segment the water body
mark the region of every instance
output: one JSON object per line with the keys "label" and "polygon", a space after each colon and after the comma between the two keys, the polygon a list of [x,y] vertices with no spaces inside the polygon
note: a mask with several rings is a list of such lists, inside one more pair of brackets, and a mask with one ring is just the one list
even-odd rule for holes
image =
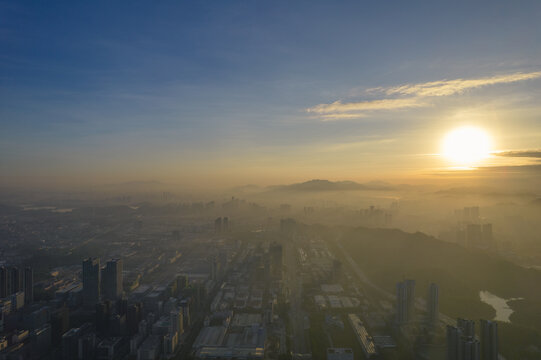
{"label": "water body", "polygon": [[505,299],[491,293],[487,291],[480,291],[479,294],[481,301],[493,307],[496,311],[496,315],[493,320],[499,321],[506,322],[510,323],[510,316],[514,311],[509,307],[508,302],[515,300],[522,300],[522,298],[515,298]]}
{"label": "water body", "polygon": [[27,205],[23,205],[22,207],[23,211],[36,211],[43,210],[61,213],[71,212],[74,209],[68,208],[59,208],[52,206],[39,206]]}

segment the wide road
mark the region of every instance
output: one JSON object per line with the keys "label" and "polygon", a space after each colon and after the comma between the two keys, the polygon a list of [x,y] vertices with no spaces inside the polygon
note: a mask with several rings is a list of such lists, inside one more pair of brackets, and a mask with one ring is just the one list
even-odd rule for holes
{"label": "wide road", "polygon": [[290,305],[289,317],[291,332],[291,351],[295,354],[310,354],[309,346],[306,340],[304,325],[304,318],[306,315],[302,308],[302,280],[300,276],[297,261],[297,250],[292,240],[285,247],[285,260],[287,271],[285,281],[285,285],[288,290],[288,297]]}

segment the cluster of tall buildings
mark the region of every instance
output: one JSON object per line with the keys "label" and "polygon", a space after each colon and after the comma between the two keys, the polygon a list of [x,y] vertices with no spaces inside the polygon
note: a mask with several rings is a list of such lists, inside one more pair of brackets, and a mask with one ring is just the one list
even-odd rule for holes
{"label": "cluster of tall buildings", "polygon": [[393,214],[385,210],[374,207],[372,204],[369,208],[360,210],[361,220],[362,224],[366,226],[381,227],[392,227],[392,222]]}
{"label": "cluster of tall buildings", "polygon": [[465,207],[462,209],[455,210],[455,219],[457,224],[456,231],[456,242],[461,245],[468,247],[486,248],[490,248],[494,246],[493,233],[492,224],[484,222],[480,215],[480,210],[478,206],[473,207]]}
{"label": "cluster of tall buildings", "polygon": [[7,298],[20,293],[24,293],[24,304],[30,304],[33,302],[34,291],[33,286],[33,269],[30,267],[21,268],[16,266],[0,266],[0,298]]}
{"label": "cluster of tall buildings", "polygon": [[217,233],[225,233],[229,232],[229,221],[228,217],[218,217],[217,219],[216,217],[214,224],[216,234]]}
{"label": "cluster of tall buildings", "polygon": [[480,341],[475,335],[475,320],[458,319],[456,326],[447,325],[447,360],[498,360],[498,338],[497,323],[489,320],[480,320]]}
{"label": "cluster of tall buildings", "polygon": [[[415,321],[415,280],[408,279],[396,284],[396,324],[400,326],[410,324]],[[439,289],[436,283],[431,283],[428,288],[426,303],[426,311],[427,309],[426,324],[432,327],[437,325],[439,317]]]}
{"label": "cluster of tall buildings", "polygon": [[82,271],[83,287],[83,301],[86,306],[93,306],[100,302],[101,298],[113,301],[121,298],[123,289],[122,266],[122,259],[110,259],[102,269],[99,258],[88,258],[83,261]]}

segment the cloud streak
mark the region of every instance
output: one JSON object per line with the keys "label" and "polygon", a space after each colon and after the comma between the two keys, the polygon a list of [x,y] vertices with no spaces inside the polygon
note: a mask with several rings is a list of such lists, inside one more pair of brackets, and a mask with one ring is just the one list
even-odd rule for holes
{"label": "cloud streak", "polygon": [[531,72],[529,73],[518,73],[473,79],[465,79],[445,80],[416,84],[409,84],[385,89],[381,88],[384,93],[388,95],[413,95],[423,97],[444,96],[448,96],[462,93],[467,90],[491,85],[511,83],[528,80],[536,79],[541,77],[541,72]]}
{"label": "cloud streak", "polygon": [[514,151],[505,151],[494,153],[494,155],[505,157],[509,157],[528,158],[541,158],[541,150],[516,150]]}
{"label": "cloud streak", "polygon": [[400,99],[385,99],[369,101],[353,102],[345,103],[338,101],[328,104],[320,104],[306,110],[308,111],[306,112],[320,114],[330,114],[351,113],[367,111],[382,110],[394,110],[406,108],[421,107],[427,105],[415,98],[406,98]]}
{"label": "cloud streak", "polygon": [[541,78],[541,71],[524,73],[523,72],[486,77],[471,79],[465,79],[443,80],[414,84],[409,84],[391,87],[382,87],[365,90],[369,95],[380,94],[387,98],[373,100],[350,102],[344,102],[340,100],[330,103],[322,103],[306,109],[306,112],[313,114],[322,121],[332,121],[354,119],[366,117],[368,113],[379,111],[392,111],[430,106],[429,98],[449,96],[460,94],[468,90],[492,85],[505,84]]}

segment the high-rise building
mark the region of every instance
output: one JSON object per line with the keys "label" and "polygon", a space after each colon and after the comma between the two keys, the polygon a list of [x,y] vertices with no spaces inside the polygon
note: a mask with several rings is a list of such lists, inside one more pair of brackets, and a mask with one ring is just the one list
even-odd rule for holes
{"label": "high-rise building", "polygon": [[448,325],[447,328],[447,360],[480,360],[480,342],[473,336],[466,336],[461,328]]}
{"label": "high-rise building", "polygon": [[447,355],[446,360],[457,360],[461,359],[461,354],[463,353],[462,344],[462,333],[460,329],[451,325],[447,325]]}
{"label": "high-rise building", "polygon": [[128,330],[128,334],[131,336],[137,333],[139,324],[142,319],[142,303],[136,303],[128,306],[126,320]]}
{"label": "high-rise building", "polygon": [[9,295],[8,291],[9,285],[9,273],[8,268],[4,267],[6,266],[1,266],[0,269],[0,298],[4,298],[8,296]]}
{"label": "high-rise building", "polygon": [[397,291],[396,302],[396,320],[399,325],[406,324],[414,320],[415,298],[415,280],[404,280],[403,282],[399,282],[396,286]]}
{"label": "high-rise building", "polygon": [[493,234],[492,225],[491,223],[487,223],[482,225],[482,238],[483,246],[488,248],[492,248],[494,246],[493,239]]}
{"label": "high-rise building", "polygon": [[223,232],[228,232],[229,230],[229,221],[228,217],[224,217],[223,220],[222,224],[222,228]]}
{"label": "high-rise building", "polygon": [[100,285],[101,281],[100,274],[100,262],[99,258],[88,258],[83,261],[83,301],[86,306],[93,306],[100,301]]}
{"label": "high-rise building", "polygon": [[22,278],[21,273],[18,267],[13,266],[9,268],[8,290],[8,295],[9,295],[22,291]]}
{"label": "high-rise building", "polygon": [[466,228],[466,234],[467,246],[474,247],[478,247],[481,245],[482,239],[482,233],[481,231],[482,229],[480,224],[468,224]]}
{"label": "high-rise building", "polygon": [[463,355],[462,359],[465,360],[480,360],[480,341],[474,338],[470,338],[468,339],[463,339]]}
{"label": "high-rise building", "polygon": [[461,330],[464,337],[470,338],[474,338],[475,336],[475,321],[466,319],[458,318],[457,321],[457,327]]}
{"label": "high-rise building", "polygon": [[437,284],[431,283],[428,290],[428,299],[427,303],[428,323],[432,325],[436,325],[438,321],[439,309],[439,290]]}
{"label": "high-rise building", "polygon": [[98,303],[95,307],[95,319],[96,329],[97,333],[102,334],[110,334],[111,327],[112,303],[108,300]]}
{"label": "high-rise building", "polygon": [[214,225],[216,234],[217,233],[221,233],[222,231],[222,219],[223,218],[219,217],[215,220]]}
{"label": "high-rise building", "polygon": [[25,300],[25,304],[32,304],[33,302],[33,298],[34,294],[33,289],[34,284],[33,281],[33,269],[30,267],[26,267],[24,271],[24,284]]}
{"label": "high-rise building", "polygon": [[482,360],[498,360],[498,334],[497,323],[493,321],[485,320],[480,320],[480,328],[481,348],[481,352]]}
{"label": "high-rise building", "polygon": [[65,360],[78,359],[78,346],[80,335],[80,328],[73,328],[63,334],[61,339],[62,345],[62,359]]}
{"label": "high-rise building", "polygon": [[191,323],[190,316],[190,307],[188,301],[189,300],[183,299],[180,303],[181,308],[182,312],[183,318],[184,327],[190,327]]}
{"label": "high-rise building", "polygon": [[210,276],[211,280],[216,281],[218,276],[219,268],[218,258],[215,256],[211,256],[210,259]]}
{"label": "high-rise building", "polygon": [[110,259],[106,264],[106,268],[105,266],[102,279],[103,287],[103,294],[106,299],[113,300],[117,300],[122,296],[123,282],[122,274],[123,268],[121,259]]}
{"label": "high-rise building", "polygon": [[182,310],[177,309],[170,312],[170,333],[173,334],[178,334],[178,336],[182,335],[184,331],[183,322],[183,317]]}

